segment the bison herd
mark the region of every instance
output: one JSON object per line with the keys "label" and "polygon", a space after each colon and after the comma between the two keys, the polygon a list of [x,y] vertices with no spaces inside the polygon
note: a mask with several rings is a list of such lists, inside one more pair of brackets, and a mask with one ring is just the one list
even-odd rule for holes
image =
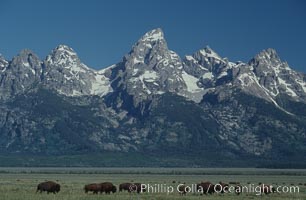
{"label": "bison herd", "polygon": [[[102,183],[94,183],[85,185],[84,188],[85,193],[87,193],[91,192],[94,194],[102,193],[109,194],[117,192],[117,188],[113,183],[109,182],[104,182]],[[60,184],[56,183],[52,181],[48,181],[38,184],[37,188],[36,193],[40,191],[40,193],[44,192],[57,194],[60,190]],[[124,191],[128,191],[129,193],[134,192],[140,193],[141,191],[141,183],[123,183],[119,185],[119,190],[120,192]]]}
{"label": "bison herd", "polygon": [[104,193],[106,194],[115,193],[117,190],[116,186],[109,182],[105,182],[103,183],[95,183],[89,184],[84,186],[84,189],[85,193],[92,192],[94,193],[92,194]]}
{"label": "bison herd", "polygon": [[[228,193],[229,184],[234,184],[231,182],[228,184],[221,182],[214,184],[206,181],[196,184],[196,189],[197,193],[208,195],[207,194],[219,193],[223,194],[224,193]],[[93,194],[103,193],[108,194],[114,193],[117,191],[117,187],[113,183],[109,182],[104,182],[102,183],[96,183],[88,184],[84,186],[84,190],[86,194],[90,192]],[[61,187],[60,184],[56,183],[52,181],[46,181],[38,184],[36,192],[40,192],[40,193],[44,192],[56,194],[56,193],[60,192]],[[135,192],[139,193],[147,191],[141,188],[141,183],[123,183],[119,185],[119,192],[127,191],[128,193]],[[274,188],[269,185],[265,185],[260,183],[259,186],[261,188],[262,194],[267,194],[276,192]],[[180,184],[178,188],[179,195],[186,195],[186,193],[191,191],[191,188],[184,184]],[[242,186],[238,183],[235,183],[234,188],[234,192],[238,195],[240,195]]]}

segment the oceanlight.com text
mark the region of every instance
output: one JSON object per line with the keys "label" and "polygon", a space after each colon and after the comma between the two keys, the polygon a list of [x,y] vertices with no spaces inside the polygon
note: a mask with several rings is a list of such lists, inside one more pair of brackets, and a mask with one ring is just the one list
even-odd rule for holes
{"label": "oceanlight.com text", "polygon": [[[181,193],[209,193],[209,191],[213,191],[213,193],[248,193],[252,193],[256,195],[260,195],[270,193],[292,193],[292,194],[301,192],[299,186],[275,186],[262,184],[262,185],[249,184],[247,185],[227,185],[225,186],[221,184],[212,184],[207,187],[202,187],[197,184],[180,184],[176,185],[158,184],[140,184],[141,192],[154,193],[164,193],[169,194],[178,192]],[[137,191],[137,186],[134,185],[131,190]]]}

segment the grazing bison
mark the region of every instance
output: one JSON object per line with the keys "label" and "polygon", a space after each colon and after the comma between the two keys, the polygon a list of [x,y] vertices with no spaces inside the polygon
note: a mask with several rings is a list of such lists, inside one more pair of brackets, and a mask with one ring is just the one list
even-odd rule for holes
{"label": "grazing bison", "polygon": [[214,187],[214,185],[212,183],[208,182],[202,182],[198,184],[197,185],[197,191],[202,193],[205,194],[213,194],[215,192]]}
{"label": "grazing bison", "polygon": [[36,192],[36,194],[39,190],[41,194],[42,192],[46,191],[49,195],[50,192],[55,194],[59,192],[60,190],[60,184],[58,184],[52,181],[45,181],[47,182],[43,182],[39,184],[38,184]]}
{"label": "grazing bison", "polygon": [[123,183],[119,185],[119,190],[120,192],[125,191],[129,191],[130,193],[130,186],[133,184],[131,183]]}
{"label": "grazing bison", "polygon": [[101,183],[100,186],[101,190],[100,191],[101,193],[105,192],[106,194],[115,193],[117,190],[116,186],[109,182],[103,182],[105,183]]}
{"label": "grazing bison", "polygon": [[225,183],[220,182],[217,184],[216,185],[214,189],[215,189],[215,192],[222,193],[222,194],[228,192],[229,186],[229,185]]}
{"label": "grazing bison", "polygon": [[178,193],[179,191],[180,195],[184,196],[182,195],[186,195],[187,191],[188,193],[190,188],[187,187],[187,186],[183,184],[178,187]]}
{"label": "grazing bison", "polygon": [[[119,189],[120,193],[122,191],[128,191],[129,193],[134,192],[140,193],[141,191],[141,183],[123,183],[119,185]],[[143,191],[145,191],[144,189]]]}
{"label": "grazing bison", "polygon": [[99,184],[94,183],[90,184],[84,186],[85,193],[86,193],[90,192],[88,191],[93,192],[93,194],[98,194],[98,192],[101,192],[101,185]]}
{"label": "grazing bison", "polygon": [[[132,184],[131,184],[130,188],[131,192],[135,192],[139,193],[142,192],[141,189],[141,183],[134,183]],[[144,189],[143,191],[145,191]]]}

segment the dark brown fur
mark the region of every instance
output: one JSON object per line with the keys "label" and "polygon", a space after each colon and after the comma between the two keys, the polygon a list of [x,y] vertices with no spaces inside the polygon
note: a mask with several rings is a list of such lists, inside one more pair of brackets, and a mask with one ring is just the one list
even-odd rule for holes
{"label": "dark brown fur", "polygon": [[119,190],[120,192],[125,191],[131,192],[130,191],[130,186],[133,184],[131,183],[123,183],[119,185]]}
{"label": "dark brown fur", "polygon": [[[136,191],[138,193],[142,192],[141,191],[141,183],[135,183],[133,184],[134,186],[134,190],[132,191]],[[144,191],[145,193],[145,190]]]}
{"label": "dark brown fur", "polygon": [[141,183],[123,183],[119,185],[119,189],[120,193],[122,191],[128,191],[129,193],[134,192],[140,193],[141,191]]}
{"label": "dark brown fur", "polygon": [[223,193],[228,192],[229,185],[225,183],[221,182],[220,181],[218,185],[216,185],[216,189],[215,187],[216,191],[217,191],[223,194]]}
{"label": "dark brown fur", "polygon": [[39,184],[38,184],[36,192],[36,194],[39,190],[41,194],[42,192],[46,191],[49,195],[50,192],[56,194],[54,193],[58,193],[60,190],[60,185],[52,181],[45,181],[47,182],[43,182]]}
{"label": "dark brown fur", "polygon": [[85,193],[92,192],[94,193],[92,194],[99,194],[97,193],[101,191],[101,185],[96,183],[92,183],[92,184],[85,185],[84,187]]}
{"label": "dark brown fur", "polygon": [[117,190],[116,185],[115,187],[112,183],[108,182],[105,182],[100,184],[101,189],[100,191],[101,193],[105,192],[106,194],[115,193]]}
{"label": "dark brown fur", "polygon": [[197,189],[198,191],[202,191],[204,195],[205,194],[213,194],[215,192],[214,189],[214,185],[212,183],[208,182],[202,182],[199,184],[197,184]]}

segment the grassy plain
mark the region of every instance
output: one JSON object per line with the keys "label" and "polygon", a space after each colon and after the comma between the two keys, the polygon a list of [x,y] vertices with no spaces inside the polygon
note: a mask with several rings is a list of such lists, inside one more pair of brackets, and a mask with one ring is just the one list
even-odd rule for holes
{"label": "grassy plain", "polygon": [[[0,200],[86,200],[110,200],[114,199],[123,200],[137,199],[142,200],[174,200],[178,199],[195,200],[201,199],[216,200],[257,199],[306,200],[306,170],[281,170],[259,169],[226,169],[208,168],[204,169],[168,168],[0,168]],[[239,196],[231,194],[198,195],[200,194],[189,193],[185,196],[180,196],[176,189],[177,185],[184,182],[188,185],[196,184],[202,181],[209,181],[213,183],[224,182],[239,182],[243,185],[263,183],[267,184],[287,186],[299,186],[300,190],[299,193],[274,194],[258,196],[254,193],[245,193]],[[157,184],[164,184],[164,186],[174,186],[175,192],[168,194],[166,192],[156,193],[130,194],[126,192],[119,192],[109,195],[102,194],[102,195],[85,194],[83,188],[85,184],[97,182],[105,182],[110,181],[117,186],[121,183],[126,182],[139,182],[152,185]],[[56,181],[61,184],[61,191],[57,194],[44,194],[35,193],[37,184],[46,180],[51,180]]]}

